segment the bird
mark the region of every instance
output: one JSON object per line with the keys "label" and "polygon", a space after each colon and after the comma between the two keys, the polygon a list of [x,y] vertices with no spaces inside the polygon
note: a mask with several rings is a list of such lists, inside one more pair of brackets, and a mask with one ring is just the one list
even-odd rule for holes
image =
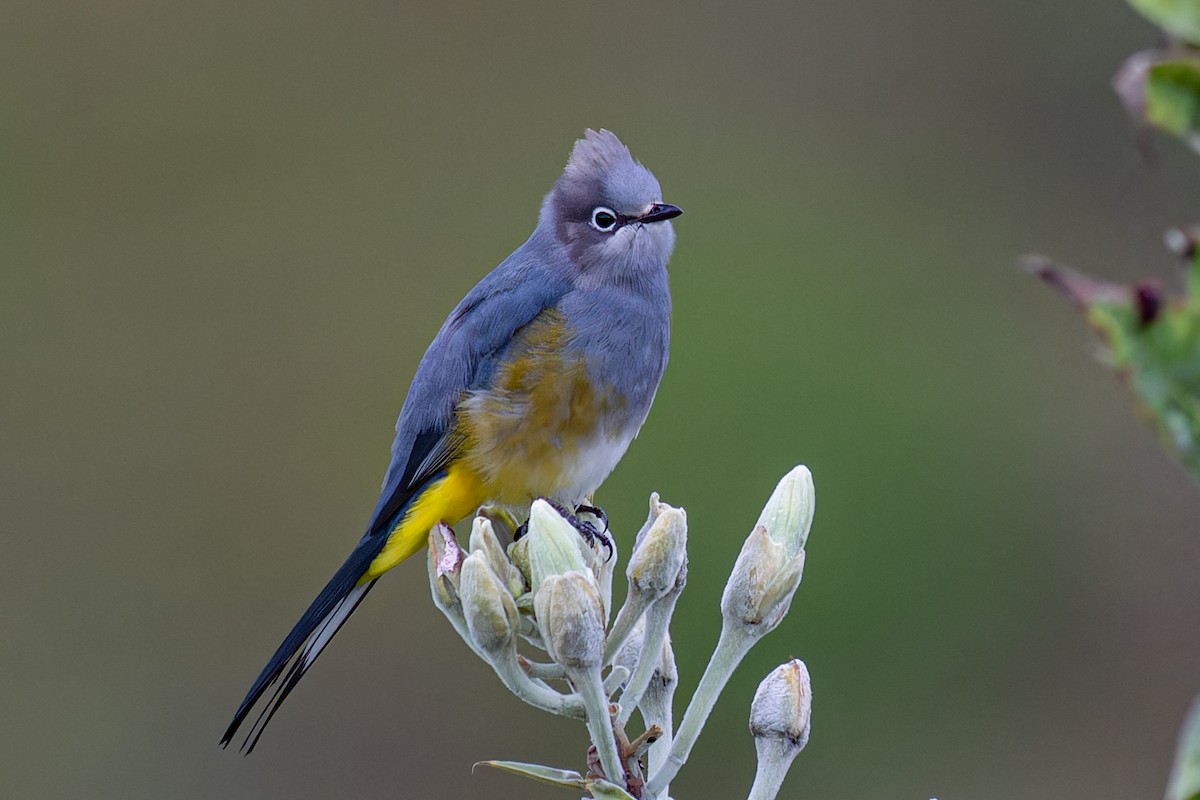
{"label": "bird", "polygon": [[450,313],[420,360],[400,413],[380,496],[361,539],[275,651],[250,688],[220,741],[226,748],[256,707],[260,709],[240,748],[251,753],[274,714],[381,576],[424,548],[430,530],[439,523],[454,525],[486,503],[516,510],[541,497],[564,509],[583,509],[620,460],[646,420],[668,362],[671,306],[667,267],[676,240],[672,222],[683,210],[663,201],[659,181],[611,131],[589,129],[575,142],[563,171],[542,201],[535,228],[529,238],[475,285]]}

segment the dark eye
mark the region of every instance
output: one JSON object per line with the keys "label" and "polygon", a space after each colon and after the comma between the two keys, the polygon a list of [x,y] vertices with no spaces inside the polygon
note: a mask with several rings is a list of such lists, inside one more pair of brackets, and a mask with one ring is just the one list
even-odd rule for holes
{"label": "dark eye", "polygon": [[618,219],[616,213],[610,209],[602,206],[594,209],[592,213],[590,224],[596,229],[602,232],[611,232],[617,225]]}

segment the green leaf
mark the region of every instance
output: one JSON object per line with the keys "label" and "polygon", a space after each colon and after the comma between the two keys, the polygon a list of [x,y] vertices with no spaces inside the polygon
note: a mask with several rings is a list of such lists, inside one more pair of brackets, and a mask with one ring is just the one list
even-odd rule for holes
{"label": "green leaf", "polygon": [[1056,288],[1083,312],[1108,349],[1104,359],[1131,390],[1137,408],[1153,427],[1166,447],[1181,459],[1198,482],[1200,477],[1200,298],[1192,297],[1189,301],[1165,299],[1156,282],[1144,281],[1134,285],[1108,284],[1039,257],[1027,260],[1025,268]]}
{"label": "green leaf", "polygon": [[1129,0],[1130,4],[1152,22],[1172,34],[1189,42],[1200,43],[1200,0]]}
{"label": "green leaf", "polygon": [[539,765],[512,761],[491,760],[476,763],[475,766],[485,766],[528,777],[538,781],[570,789],[585,790],[589,789],[589,782],[584,780],[578,772]]}
{"label": "green leaf", "polygon": [[1195,147],[1197,139],[1200,135],[1200,60],[1190,59],[1160,61],[1150,66],[1146,79],[1145,90],[1145,119],[1154,126],[1183,138]]}
{"label": "green leaf", "polygon": [[573,790],[585,790],[598,800],[637,800],[618,786],[599,778],[584,779],[578,772],[539,765],[512,761],[490,760],[477,763],[473,766],[485,766],[520,775],[545,783]]}
{"label": "green leaf", "polygon": [[633,796],[621,788],[603,779],[596,778],[588,782],[587,788],[593,798],[597,800],[636,800]]}
{"label": "green leaf", "polygon": [[1185,721],[1180,736],[1176,757],[1171,776],[1165,796],[1165,800],[1197,800],[1200,796],[1200,696],[1193,702]]}

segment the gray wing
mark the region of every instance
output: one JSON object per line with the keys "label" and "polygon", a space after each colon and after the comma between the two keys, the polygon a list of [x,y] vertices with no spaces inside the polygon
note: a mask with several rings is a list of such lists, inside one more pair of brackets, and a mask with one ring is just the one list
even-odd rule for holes
{"label": "gray wing", "polygon": [[399,417],[390,462],[379,499],[366,534],[367,538],[390,529],[389,522],[414,492],[445,466],[450,453],[448,434],[456,406],[465,391],[487,384],[495,370],[495,356],[511,339],[514,333],[546,308],[556,305],[571,286],[538,255],[533,237],[475,286],[449,315],[420,362]]}

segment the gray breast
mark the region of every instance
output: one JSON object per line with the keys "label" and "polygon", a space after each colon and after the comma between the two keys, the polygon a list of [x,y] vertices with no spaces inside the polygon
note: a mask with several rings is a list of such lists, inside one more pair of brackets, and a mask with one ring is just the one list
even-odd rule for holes
{"label": "gray breast", "polygon": [[568,326],[573,332],[573,345],[583,350],[591,379],[621,401],[612,408],[606,425],[611,435],[636,435],[647,415],[668,361],[670,302],[664,283],[661,291],[632,291],[627,287],[602,287],[570,292],[563,300],[562,307]]}

